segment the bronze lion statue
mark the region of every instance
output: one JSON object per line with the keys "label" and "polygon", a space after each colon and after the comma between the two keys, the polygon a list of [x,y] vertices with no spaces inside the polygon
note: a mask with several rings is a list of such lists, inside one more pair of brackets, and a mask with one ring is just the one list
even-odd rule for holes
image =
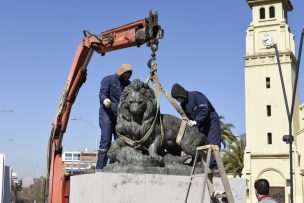
{"label": "bronze lion statue", "polygon": [[[120,136],[126,137],[133,141],[141,140],[146,134],[150,130],[151,133],[147,139],[137,147],[143,154],[159,162],[162,162],[165,155],[170,154],[174,156],[181,156],[182,151],[189,156],[195,156],[197,146],[204,145],[208,143],[206,136],[202,133],[201,133],[197,127],[186,127],[183,139],[181,141],[180,145],[176,144],[176,139],[181,123],[181,119],[169,114],[159,114],[157,110],[157,101],[153,90],[146,84],[137,79],[132,81],[130,85],[125,88],[123,92],[118,106],[116,131],[118,135],[118,139],[114,141],[108,153],[108,157],[112,160],[119,161],[118,153],[115,153],[123,147],[130,145]],[[137,155],[134,157],[127,158],[131,160],[137,159],[137,161],[143,157]],[[126,155],[125,153],[119,153],[123,155],[122,159],[126,159]],[[163,136],[161,132],[161,125],[163,128]],[[122,162],[127,162],[124,160],[120,160]]]}

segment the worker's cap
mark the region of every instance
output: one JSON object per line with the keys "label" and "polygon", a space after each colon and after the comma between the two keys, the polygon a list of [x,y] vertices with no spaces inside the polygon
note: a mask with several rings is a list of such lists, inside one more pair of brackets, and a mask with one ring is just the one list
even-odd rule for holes
{"label": "worker's cap", "polygon": [[183,98],[187,99],[187,91],[180,85],[176,83],[172,86],[171,93],[172,97],[176,99],[179,98]]}
{"label": "worker's cap", "polygon": [[123,64],[118,68],[117,73],[117,75],[120,76],[125,73],[128,72],[132,72],[132,68],[130,64]]}

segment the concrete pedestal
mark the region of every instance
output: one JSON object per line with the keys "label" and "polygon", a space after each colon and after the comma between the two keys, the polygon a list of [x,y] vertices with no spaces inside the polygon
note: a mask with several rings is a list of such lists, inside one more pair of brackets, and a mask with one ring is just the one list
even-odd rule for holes
{"label": "concrete pedestal", "polygon": [[[142,174],[120,173],[108,173],[100,172],[100,173],[80,175],[71,177],[70,198],[70,203],[82,203],[86,202],[95,203],[171,203],[185,203],[186,194],[190,178],[190,176],[162,175],[156,174]],[[236,203],[246,203],[246,183],[245,179],[237,178],[231,178],[229,180],[233,195]],[[200,203],[202,194],[202,185],[204,176],[202,174],[193,178],[188,198],[188,203]],[[214,181],[215,191],[223,191],[222,183],[220,178],[215,177]],[[209,195],[206,187],[206,193],[204,202],[210,202]]]}

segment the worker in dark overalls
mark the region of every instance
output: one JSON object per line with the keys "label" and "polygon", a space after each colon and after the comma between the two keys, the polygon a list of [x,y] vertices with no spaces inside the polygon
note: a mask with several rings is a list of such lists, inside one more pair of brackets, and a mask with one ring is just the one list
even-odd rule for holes
{"label": "worker in dark overalls", "polygon": [[96,169],[102,169],[107,163],[107,156],[106,154],[110,147],[112,139],[112,135],[114,135],[114,139],[116,139],[116,134],[115,130],[117,114],[117,109],[123,89],[130,84],[130,78],[132,74],[132,69],[131,65],[127,64],[122,64],[117,71],[117,73],[112,75],[107,76],[102,79],[101,84],[99,96],[100,101],[99,118],[99,123],[101,130],[101,135],[99,148],[98,153],[98,159],[96,165]]}
{"label": "worker in dark overalls", "polygon": [[[176,100],[180,102],[182,108],[190,120],[187,122],[187,126],[191,127],[196,126],[198,127],[200,132],[204,133],[204,135],[208,137],[209,144],[217,145],[221,149],[221,130],[219,117],[213,106],[205,95],[197,91],[187,91],[180,85],[176,83],[172,86],[171,93],[172,97],[176,99]],[[217,167],[216,161],[214,156],[212,153],[210,163],[210,169],[216,169]]]}

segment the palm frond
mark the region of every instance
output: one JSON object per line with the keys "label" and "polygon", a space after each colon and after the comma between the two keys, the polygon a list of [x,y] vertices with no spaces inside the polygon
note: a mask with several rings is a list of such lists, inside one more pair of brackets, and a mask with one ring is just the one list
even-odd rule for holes
{"label": "palm frond", "polygon": [[244,155],[245,145],[242,140],[238,139],[237,140],[231,143],[228,148],[223,157],[223,161],[225,169],[228,172],[226,173],[231,173],[234,177],[243,175],[241,173],[244,166]]}
{"label": "palm frond", "polygon": [[219,116],[221,129],[222,138],[222,142],[225,148],[226,148],[227,143],[231,143],[237,140],[236,136],[234,134],[231,129],[234,128],[234,125],[229,123],[224,123],[224,118],[225,120],[224,116]]}

